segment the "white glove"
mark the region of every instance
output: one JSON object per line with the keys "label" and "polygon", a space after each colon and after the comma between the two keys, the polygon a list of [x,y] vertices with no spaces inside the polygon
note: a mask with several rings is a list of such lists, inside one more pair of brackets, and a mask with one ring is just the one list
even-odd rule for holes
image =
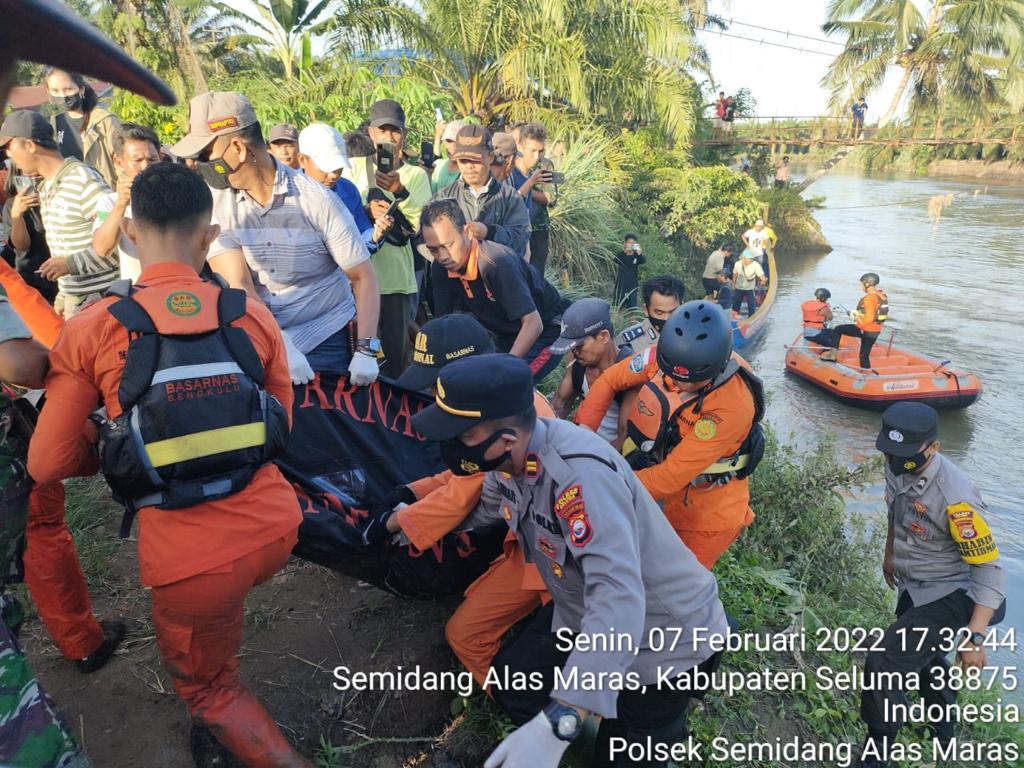
{"label": "white glove", "polygon": [[356,350],[352,358],[348,369],[349,381],[356,386],[367,386],[373,383],[377,378],[379,374],[379,368],[376,357],[369,353]]}
{"label": "white glove", "polygon": [[307,383],[313,380],[315,374],[308,362],[304,354],[298,350],[287,331],[282,330],[282,335],[284,340],[287,357],[290,376],[293,384],[298,385]]}
{"label": "white glove", "polygon": [[559,739],[553,734],[552,725],[543,711],[534,718],[516,730],[504,739],[484,763],[484,768],[558,768],[562,756],[570,743]]}

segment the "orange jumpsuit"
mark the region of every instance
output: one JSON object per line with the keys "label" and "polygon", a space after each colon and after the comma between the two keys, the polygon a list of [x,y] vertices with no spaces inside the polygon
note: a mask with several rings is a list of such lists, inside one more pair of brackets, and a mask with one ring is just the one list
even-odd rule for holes
{"label": "orange jumpsuit", "polygon": [[[452,650],[482,686],[492,660],[500,648],[502,637],[511,627],[550,599],[535,564],[526,563],[515,536],[510,530],[503,544],[503,552],[466,591],[464,600],[446,625],[446,637]],[[397,512],[398,525],[416,547],[426,549],[461,523],[472,511],[479,501],[485,473],[461,476],[446,471],[414,482],[408,485],[419,501]],[[535,404],[539,417],[554,418],[550,405],[542,395],[535,392]]]}
{"label": "orange jumpsuit", "polygon": [[[81,659],[95,652],[103,641],[103,631],[92,611],[91,600],[65,516],[65,494],[62,482],[35,484],[30,495],[26,535],[27,547],[24,558],[26,582],[47,631],[64,656],[69,659]],[[0,259],[0,282],[12,305],[31,331],[35,340],[48,347],[53,346],[63,326],[63,321],[38,291],[28,284],[14,268]]]}
{"label": "orange jumpsuit", "polygon": [[[678,419],[680,441],[661,463],[638,471],[637,476],[656,501],[663,502],[664,511],[674,529],[703,565],[710,569],[753,520],[753,513],[749,506],[749,479],[735,479],[723,485],[690,485],[693,481],[720,458],[734,454],[740,448],[751,428],[755,417],[755,403],[752,393],[741,377],[736,375],[706,396],[699,416],[695,417],[690,408],[684,409]],[[596,430],[617,392],[636,387],[662,374],[656,362],[656,347],[641,352],[643,367],[636,371],[635,358],[623,360],[608,368],[592,386],[576,415],[577,423]]]}
{"label": "orange jumpsuit", "polygon": [[[187,509],[169,510],[147,507],[140,510],[138,554],[141,581],[151,589],[154,629],[163,662],[193,717],[208,726],[218,739],[246,765],[261,768],[305,767],[309,764],[292,749],[264,707],[239,681],[237,653],[242,639],[245,595],[256,585],[270,578],[286,561],[295,542],[301,515],[295,493],[274,464],[262,466],[243,491]],[[105,310],[116,298],[103,299],[69,320],[52,350],[47,385],[48,402],[42,412],[29,451],[29,473],[42,483],[96,470],[96,462],[80,438],[87,419],[102,397],[111,419],[120,415],[118,391],[128,344],[128,332]],[[191,267],[168,261],[147,267],[139,278],[143,287],[133,294],[162,333],[194,333],[216,328],[217,285],[203,282]],[[269,310],[250,300],[246,314],[232,324],[246,330],[265,369],[265,387],[290,413],[293,395],[282,337]],[[171,294],[187,292],[201,311],[192,315],[175,314]]]}

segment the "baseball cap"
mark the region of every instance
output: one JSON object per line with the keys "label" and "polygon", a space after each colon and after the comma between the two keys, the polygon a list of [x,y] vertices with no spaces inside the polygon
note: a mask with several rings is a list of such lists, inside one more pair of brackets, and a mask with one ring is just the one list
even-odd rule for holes
{"label": "baseball cap", "polygon": [[331,126],[323,123],[312,123],[304,128],[298,135],[298,146],[299,152],[310,157],[319,169],[325,173],[329,173],[344,168],[351,168],[347,155],[345,142],[343,137],[339,131]]}
{"label": "baseball cap", "polygon": [[19,109],[11,112],[0,126],[0,148],[5,147],[10,140],[14,138],[29,139],[35,141],[54,141],[54,132],[50,122],[40,114],[31,110]]}
{"label": "baseball cap", "polygon": [[299,138],[299,133],[295,127],[289,124],[276,124],[271,128],[268,134],[268,140],[271,144],[277,141],[286,141],[297,142]]}
{"label": "baseball cap", "polygon": [[249,101],[239,92],[207,92],[194,97],[189,103],[189,130],[187,135],[172,147],[172,153],[183,158],[194,158],[219,136],[236,132],[257,122],[257,117]]}
{"label": "baseball cap", "polygon": [[491,133],[486,127],[474,124],[468,124],[459,130],[456,139],[456,143],[452,154],[453,158],[466,157],[473,157],[482,161],[485,155],[493,149],[491,141]]}
{"label": "baseball cap", "polygon": [[882,414],[882,425],[876,440],[876,448],[883,453],[903,458],[915,455],[923,445],[934,441],[938,435],[938,413],[934,408],[923,403],[911,402],[899,402],[888,407]]}
{"label": "baseball cap", "polygon": [[499,157],[506,161],[510,157],[516,157],[521,156],[514,138],[510,133],[499,132],[492,135],[492,144],[495,156]]}
{"label": "baseball cap", "polygon": [[583,342],[586,338],[604,330],[614,333],[611,318],[611,309],[608,302],[598,298],[585,298],[575,302],[563,312],[560,337],[549,347],[552,353],[558,355],[565,354]]}
{"label": "baseball cap", "polygon": [[453,361],[471,356],[494,353],[494,345],[488,333],[474,316],[466,314],[452,314],[433,319],[423,325],[415,340],[412,362],[396,382],[400,387],[412,390],[428,390],[436,381],[440,370]]}
{"label": "baseball cap", "polygon": [[760,225],[764,226],[764,220],[759,218],[754,222],[755,226]]}
{"label": "baseball cap", "polygon": [[741,258],[746,259],[754,260],[756,258],[753,253],[749,248],[744,248],[741,254]]}
{"label": "baseball cap", "polygon": [[375,128],[385,125],[391,125],[404,130],[406,123],[405,113],[403,107],[396,101],[389,99],[384,99],[376,102],[370,107],[369,120],[369,126]]}
{"label": "baseball cap", "polygon": [[459,119],[447,123],[443,132],[442,137],[442,141],[455,141],[458,133],[467,123],[463,120]]}
{"label": "baseball cap", "polygon": [[445,440],[454,438],[480,422],[507,418],[524,412],[534,405],[533,375],[529,366],[523,359],[506,354],[486,354],[461,359],[443,367],[438,376],[435,403],[412,416],[412,426],[419,433],[431,440]]}
{"label": "baseball cap", "polygon": [[170,105],[177,102],[173,92],[166,84],[135,61],[99,32],[56,0],[0,0],[0,48],[15,59],[24,59],[94,76],[135,92],[155,102]]}

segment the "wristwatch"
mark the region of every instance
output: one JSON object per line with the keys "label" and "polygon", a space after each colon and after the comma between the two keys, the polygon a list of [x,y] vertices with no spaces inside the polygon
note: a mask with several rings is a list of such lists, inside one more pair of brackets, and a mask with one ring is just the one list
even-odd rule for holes
{"label": "wristwatch", "polygon": [[379,339],[374,337],[369,338],[358,338],[355,345],[357,351],[363,351],[371,354],[375,356],[379,354],[381,350],[381,343]]}
{"label": "wristwatch", "polygon": [[582,730],[583,721],[576,709],[565,705],[553,699],[543,710],[551,725],[553,733],[559,740],[571,742],[577,738]]}
{"label": "wristwatch", "polygon": [[985,635],[980,632],[974,632],[970,634],[970,640],[972,644],[976,649],[984,646],[985,640]]}

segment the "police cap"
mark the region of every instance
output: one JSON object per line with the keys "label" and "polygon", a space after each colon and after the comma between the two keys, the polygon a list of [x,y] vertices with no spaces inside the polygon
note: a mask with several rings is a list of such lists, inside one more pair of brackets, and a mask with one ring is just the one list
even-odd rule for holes
{"label": "police cap", "polygon": [[507,418],[527,411],[534,405],[533,375],[527,363],[520,358],[505,354],[491,354],[463,358],[443,367],[438,375],[435,402],[412,417],[412,423],[415,430],[430,440],[451,440],[480,422]]}
{"label": "police cap", "polygon": [[922,446],[933,442],[938,436],[938,415],[936,410],[928,405],[916,402],[899,402],[888,407],[882,415],[882,425],[876,441],[876,448],[883,453],[899,457],[909,457],[918,453]]}

